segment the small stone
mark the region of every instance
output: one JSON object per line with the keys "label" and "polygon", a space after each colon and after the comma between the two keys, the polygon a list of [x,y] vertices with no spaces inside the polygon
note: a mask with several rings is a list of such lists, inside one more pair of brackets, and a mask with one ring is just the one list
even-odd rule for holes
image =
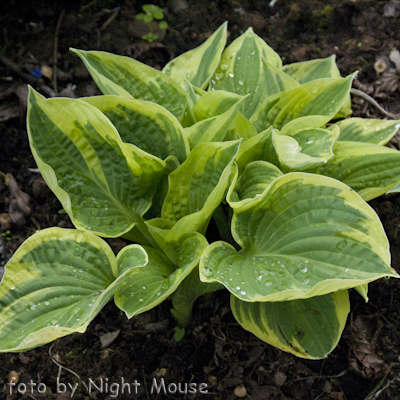
{"label": "small stone", "polygon": [[236,397],[242,398],[246,397],[247,393],[247,390],[245,386],[244,385],[240,385],[235,388],[234,393]]}
{"label": "small stone", "polygon": [[13,383],[15,384],[19,382],[19,376],[20,374],[14,370],[11,370],[7,376],[7,379],[9,383]]}

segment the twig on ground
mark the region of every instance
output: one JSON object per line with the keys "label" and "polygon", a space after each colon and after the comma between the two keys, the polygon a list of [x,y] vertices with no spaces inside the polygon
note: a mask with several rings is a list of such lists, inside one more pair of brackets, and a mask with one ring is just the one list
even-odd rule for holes
{"label": "twig on ground", "polygon": [[86,384],[77,373],[70,369],[64,366],[57,361],[55,357],[58,355],[53,356],[52,353],[52,349],[57,341],[56,341],[54,342],[53,342],[49,349],[49,352],[48,352],[51,359],[59,368],[57,379],[57,385],[59,384],[59,380],[61,373],[62,369],[65,369],[76,377],[78,378],[78,379],[82,384],[88,392],[90,397],[92,397],[92,396]]}
{"label": "twig on ground", "polygon": [[364,92],[360,90],[353,88],[351,88],[351,94],[355,95],[362,98],[370,103],[376,107],[377,109],[388,117],[395,120],[400,118],[399,114],[397,116],[391,113],[386,111],[383,107],[380,106],[376,100]]}
{"label": "twig on ground", "polygon": [[56,96],[55,92],[42,81],[41,80],[36,78],[29,74],[22,71],[20,67],[15,63],[6,57],[2,55],[0,55],[0,61],[5,65],[23,78],[31,84],[34,85],[38,85],[43,93],[47,94],[50,97],[54,97]]}
{"label": "twig on ground", "polygon": [[120,7],[115,7],[113,11],[112,12],[111,16],[106,20],[100,28],[100,32],[101,31],[105,30],[108,25],[116,18],[120,10]]}
{"label": "twig on ground", "polygon": [[58,50],[58,40],[60,27],[65,14],[65,10],[62,10],[57,23],[55,32],[54,37],[54,43],[53,64],[53,89],[56,95],[58,94],[57,85],[57,70]]}

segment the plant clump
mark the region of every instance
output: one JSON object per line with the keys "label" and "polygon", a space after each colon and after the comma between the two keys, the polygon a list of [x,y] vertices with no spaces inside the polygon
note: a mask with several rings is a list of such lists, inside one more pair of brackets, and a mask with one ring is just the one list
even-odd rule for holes
{"label": "plant clump", "polygon": [[[367,201],[389,192],[399,191],[400,152],[385,146],[398,129],[400,122],[347,117],[351,114],[350,90],[355,73],[342,78],[333,57],[283,65],[280,56],[250,28],[226,47],[226,22],[199,47],[179,56],[158,71],[135,60],[103,52],[71,49],[84,63],[104,95],[77,99],[61,98],[46,99],[31,87],[28,102],[27,126],[32,153],[44,178],[77,229],[48,228],[35,233],[23,243],[6,266],[0,289],[0,352],[25,351],[74,332],[83,332],[111,297],[129,319],[171,298],[173,315],[177,321],[176,338],[180,338],[191,318],[192,306],[198,296],[223,289],[230,291],[232,312],[239,324],[265,342],[303,358],[323,358],[332,351],[341,336],[350,308],[348,291],[354,289],[367,300],[368,283],[384,277],[399,277],[390,264],[389,244],[381,222]],[[115,255],[103,238],[121,237],[132,242]],[[212,218],[218,228],[218,238],[209,235],[208,228]]]}

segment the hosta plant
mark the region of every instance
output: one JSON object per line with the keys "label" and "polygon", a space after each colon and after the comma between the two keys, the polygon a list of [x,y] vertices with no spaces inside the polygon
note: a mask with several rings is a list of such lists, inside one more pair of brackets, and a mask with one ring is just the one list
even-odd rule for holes
{"label": "hosta plant", "polygon": [[[389,244],[379,218],[366,202],[394,189],[400,180],[400,152],[384,146],[396,132],[400,121],[351,118],[350,90],[355,74],[341,78],[334,56],[282,66],[281,57],[250,29],[226,47],[226,23],[200,46],[171,60],[161,72],[130,58],[99,51],[71,50],[81,58],[104,95],[77,99],[61,98],[46,99],[30,88],[27,126],[32,153],[44,178],[77,229],[46,228],[34,234],[23,243],[8,263],[0,288],[0,351],[24,351],[74,332],[83,332],[111,297],[128,318],[151,309],[170,297],[179,336],[190,321],[193,303],[198,296],[225,288],[231,293],[231,308],[238,323],[269,344],[304,358],[324,358],[337,344],[349,313],[349,289],[354,288],[367,300],[367,284],[383,277],[399,277],[390,266]],[[104,238],[123,237],[128,244],[116,256]]]}

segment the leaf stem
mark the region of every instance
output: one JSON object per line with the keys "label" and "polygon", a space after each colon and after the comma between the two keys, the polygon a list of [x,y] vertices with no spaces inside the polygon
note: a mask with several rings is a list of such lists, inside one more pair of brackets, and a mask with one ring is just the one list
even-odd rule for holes
{"label": "leaf stem", "polygon": [[230,227],[224,211],[223,206],[221,203],[214,212],[213,217],[214,220],[217,226],[221,239],[225,241],[233,246],[238,250],[238,246],[233,237],[231,233]]}
{"label": "leaf stem", "polygon": [[137,229],[138,229],[140,234],[157,250],[162,251],[161,247],[158,244],[151,234],[148,228],[143,219],[144,218],[139,217],[139,218],[135,220]]}

